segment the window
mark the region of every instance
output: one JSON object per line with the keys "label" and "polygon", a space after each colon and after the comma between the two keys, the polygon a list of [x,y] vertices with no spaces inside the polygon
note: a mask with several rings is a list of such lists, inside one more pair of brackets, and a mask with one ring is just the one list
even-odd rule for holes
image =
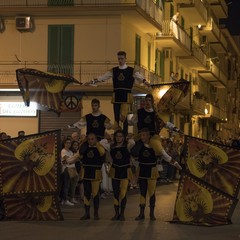
{"label": "window", "polygon": [[156,49],[155,56],[155,72],[157,75],[162,77],[163,79],[164,77],[164,56],[163,52],[162,52],[158,49]]}
{"label": "window", "polygon": [[65,6],[74,5],[74,0],[48,0],[48,5],[51,6],[61,6],[61,5]]}
{"label": "window", "polygon": [[61,73],[73,75],[74,52],[74,25],[49,25],[48,28],[48,72]]}
{"label": "window", "polygon": [[139,35],[136,35],[135,46],[135,64],[139,66],[140,66],[141,62],[141,39]]}
{"label": "window", "polygon": [[151,68],[151,43],[148,43],[148,70],[152,69]]}

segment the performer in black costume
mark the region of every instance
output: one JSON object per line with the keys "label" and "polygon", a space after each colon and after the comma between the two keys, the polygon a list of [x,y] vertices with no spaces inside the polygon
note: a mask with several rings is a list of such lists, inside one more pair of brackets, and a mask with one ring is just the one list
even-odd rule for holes
{"label": "performer in black costume", "polygon": [[[151,135],[149,129],[143,128],[140,132],[140,139],[131,150],[132,156],[136,158],[139,162],[139,166],[137,172],[140,190],[140,215],[134,220],[142,220],[146,217],[144,213],[146,204],[146,197],[147,191],[149,195],[150,211],[150,218],[152,221],[156,220],[154,213],[155,203],[156,199],[155,194],[157,178],[160,176],[157,169],[157,156],[153,147],[151,147]],[[177,167],[174,160],[162,149],[163,153],[164,151],[165,158],[170,159],[170,163]]]}
{"label": "performer in black costume", "polygon": [[96,135],[92,133],[88,133],[87,140],[88,146],[84,149],[80,150],[79,154],[82,162],[81,177],[83,179],[84,191],[84,199],[85,213],[81,220],[85,220],[90,219],[90,200],[92,195],[93,199],[94,211],[94,219],[99,220],[98,210],[99,208],[99,194],[100,184],[102,179],[102,175],[101,170],[103,162],[105,158],[105,153],[104,148],[100,147],[100,144],[98,143]]}
{"label": "performer in black costume", "polygon": [[[124,134],[122,130],[117,130],[114,134],[114,142],[112,146],[111,147],[110,154],[112,159],[112,163],[109,175],[112,179],[112,184],[114,196],[114,204],[115,214],[112,219],[113,220],[119,220],[124,221],[125,219],[124,213],[126,207],[127,197],[126,197],[129,181],[132,177],[132,174],[130,166],[130,155],[129,151],[130,145],[128,149],[126,140]],[[120,208],[120,212],[119,214],[119,210]]]}
{"label": "performer in black costume", "polygon": [[136,143],[136,145],[131,149],[131,153],[139,162],[139,166],[137,170],[138,179],[140,190],[140,212],[139,216],[134,219],[137,220],[142,220],[146,218],[144,213],[146,204],[146,196],[148,191],[149,196],[150,210],[150,218],[152,221],[156,220],[154,213],[155,203],[156,199],[155,194],[157,178],[160,177],[156,166],[157,162],[157,158],[153,149],[149,146],[151,136],[148,129],[142,129],[140,133],[140,141]]}
{"label": "performer in black costume", "polygon": [[125,135],[127,135],[128,129],[128,124],[126,119],[129,111],[129,107],[133,102],[133,98],[131,92],[136,79],[139,83],[143,83],[150,88],[150,85],[139,72],[135,71],[135,69],[126,65],[126,52],[120,50],[117,54],[119,66],[113,68],[107,72],[103,75],[96,78],[90,82],[86,83],[86,85],[100,83],[112,78],[113,84],[113,94],[112,99],[114,114],[115,121],[114,125],[116,130],[119,126],[120,122],[124,123],[122,127]]}
{"label": "performer in black costume", "polygon": [[[86,131],[86,136],[90,133],[94,133],[97,137],[98,140],[105,149],[109,149],[109,145],[107,140],[105,139],[104,138],[105,130],[107,129],[111,129],[112,125],[109,118],[100,112],[100,102],[98,99],[94,98],[91,102],[92,112],[84,116],[77,122],[68,126],[68,128],[76,128],[81,129],[85,127],[87,128]],[[82,148],[86,147],[86,144],[83,144]]]}
{"label": "performer in black costume", "polygon": [[174,124],[170,122],[166,122],[166,123],[156,114],[158,114],[154,109],[153,107],[154,101],[152,94],[147,94],[145,97],[145,106],[142,108],[138,109],[137,114],[133,115],[132,119],[129,120],[130,124],[137,124],[137,127],[139,134],[143,128],[144,130],[145,128],[149,130],[151,136],[150,141],[150,145],[154,150],[157,157],[163,157],[164,160],[172,164],[176,167],[181,170],[181,166],[179,165],[177,161],[172,160],[172,159],[165,151],[162,146],[161,141],[159,134],[160,131],[162,127],[168,128],[169,130],[179,132],[180,130],[176,128]]}

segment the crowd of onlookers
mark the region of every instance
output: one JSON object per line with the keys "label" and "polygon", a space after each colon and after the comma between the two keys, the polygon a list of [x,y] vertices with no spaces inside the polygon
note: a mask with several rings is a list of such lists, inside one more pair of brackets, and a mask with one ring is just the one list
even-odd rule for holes
{"label": "crowd of onlookers", "polygon": [[[0,140],[4,140],[9,139],[12,137],[5,132],[0,132]],[[21,130],[19,131],[18,132],[18,137],[26,136],[25,135],[25,131]]]}

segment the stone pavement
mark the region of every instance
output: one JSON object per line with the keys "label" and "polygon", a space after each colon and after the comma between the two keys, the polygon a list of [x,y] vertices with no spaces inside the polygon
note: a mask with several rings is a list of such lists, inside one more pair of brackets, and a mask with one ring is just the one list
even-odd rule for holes
{"label": "stone pavement", "polygon": [[233,224],[225,226],[215,227],[202,227],[168,223],[172,218],[176,195],[177,186],[177,182],[169,184],[162,184],[157,187],[156,221],[152,223],[149,219],[149,209],[146,207],[146,220],[138,222],[133,219],[138,215],[138,190],[129,190],[126,217],[126,222],[114,221],[110,220],[114,213],[111,195],[106,199],[101,199],[100,206],[100,214],[101,220],[97,221],[92,220],[84,221],[79,220],[80,216],[83,215],[83,204],[76,205],[73,207],[63,207],[62,210],[65,220],[64,221],[30,222],[18,221],[0,222],[0,240],[89,240],[93,239],[100,240],[149,240],[153,239],[170,240],[240,240],[240,206],[238,204],[233,215],[232,220]]}

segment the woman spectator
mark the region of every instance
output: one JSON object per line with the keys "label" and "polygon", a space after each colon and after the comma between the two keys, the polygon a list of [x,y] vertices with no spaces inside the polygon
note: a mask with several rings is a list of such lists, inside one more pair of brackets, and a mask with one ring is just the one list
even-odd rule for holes
{"label": "woman spectator", "polygon": [[64,142],[64,147],[61,152],[61,163],[62,169],[60,177],[60,194],[61,204],[64,205],[69,206],[73,206],[74,204],[69,201],[68,198],[69,189],[71,178],[79,176],[78,175],[75,166],[76,157],[75,157],[73,153],[70,149],[71,145],[71,141],[70,139],[66,139]]}

